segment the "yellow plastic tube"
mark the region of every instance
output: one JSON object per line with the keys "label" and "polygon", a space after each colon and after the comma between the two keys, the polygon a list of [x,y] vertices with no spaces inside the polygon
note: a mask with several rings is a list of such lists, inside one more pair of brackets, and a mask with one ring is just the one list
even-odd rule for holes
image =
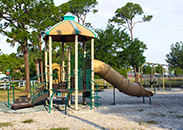
{"label": "yellow plastic tube", "polygon": [[153,94],[152,92],[145,89],[144,88],[139,82],[135,83],[133,83],[131,82],[122,75],[120,74],[116,71],[109,65],[105,64],[105,63],[98,60],[94,60],[94,73],[98,75],[107,81],[119,90],[119,91],[131,96],[143,97],[148,96],[148,97],[153,96]]}

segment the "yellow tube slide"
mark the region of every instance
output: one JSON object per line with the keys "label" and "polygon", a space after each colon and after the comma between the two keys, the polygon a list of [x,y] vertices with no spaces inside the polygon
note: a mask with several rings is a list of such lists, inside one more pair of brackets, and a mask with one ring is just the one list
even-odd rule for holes
{"label": "yellow tube slide", "polygon": [[107,81],[119,90],[119,91],[124,93],[128,95],[140,97],[149,96],[153,96],[153,93],[151,91],[147,91],[139,82],[137,83],[133,83],[129,81],[130,80],[124,78],[124,76],[120,74],[111,67],[103,62],[102,62],[98,60],[94,60],[94,73],[98,75]]}

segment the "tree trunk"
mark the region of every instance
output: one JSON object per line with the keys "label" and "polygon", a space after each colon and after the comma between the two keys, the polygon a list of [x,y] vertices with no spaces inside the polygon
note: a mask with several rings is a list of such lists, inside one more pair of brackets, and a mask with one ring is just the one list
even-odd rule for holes
{"label": "tree trunk", "polygon": [[135,82],[139,82],[139,79],[138,74],[136,69],[136,65],[135,68]]}
{"label": "tree trunk", "polygon": [[[40,74],[43,74],[43,64],[42,59],[41,57],[39,61],[40,69]],[[41,48],[41,45],[40,43],[39,48],[40,54],[42,50]],[[44,79],[43,80],[43,75],[42,75],[40,80],[41,80],[42,83]],[[41,43],[41,38],[40,36],[39,42]]]}
{"label": "tree trunk", "polygon": [[29,72],[29,66],[28,55],[28,51],[27,44],[23,45],[22,44],[22,48],[24,59],[25,71],[26,79],[26,87],[25,91],[28,92],[30,91],[30,83],[29,79],[30,81]]}
{"label": "tree trunk", "polygon": [[[39,60],[37,58],[35,61],[36,72],[37,76],[40,75],[39,70],[40,72],[39,67]],[[40,83],[40,77],[38,77],[38,83]]]}
{"label": "tree trunk", "polygon": [[[40,74],[44,74],[43,73],[43,65],[42,58],[39,63],[40,65]],[[42,75],[40,80],[41,80],[42,83],[44,81],[43,76],[44,75]]]}

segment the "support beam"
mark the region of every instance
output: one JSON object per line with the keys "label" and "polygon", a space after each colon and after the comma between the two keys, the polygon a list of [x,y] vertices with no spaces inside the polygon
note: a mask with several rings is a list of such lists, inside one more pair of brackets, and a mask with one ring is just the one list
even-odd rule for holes
{"label": "support beam", "polygon": [[164,78],[164,68],[162,68],[163,70],[163,93],[165,91],[165,87]]}
{"label": "support beam", "polygon": [[[48,67],[47,56],[48,58],[47,53],[47,41],[45,39],[45,79],[47,83],[48,81],[48,73],[47,75],[48,69]],[[48,89],[48,83],[46,86],[47,88],[45,89]]]}
{"label": "support beam", "polygon": [[78,35],[75,35],[75,110],[78,110]]}
{"label": "support beam", "polygon": [[[86,58],[86,54],[85,41],[83,41],[83,51],[84,57],[82,58]],[[85,92],[83,92],[83,104],[86,104],[86,101]],[[84,73],[85,75],[86,73],[86,68],[87,70],[86,63],[85,61],[84,63],[84,71],[83,69]]]}
{"label": "support beam", "polygon": [[[49,88],[50,96],[51,96],[53,92],[52,91],[52,79],[53,81],[52,72],[52,38],[53,37],[49,36]],[[50,105],[52,108],[53,105],[52,100]]]}
{"label": "support beam", "polygon": [[71,58],[70,51],[70,47],[69,45],[68,52],[68,73],[67,71],[68,77],[68,89],[70,89],[70,78],[71,64]]}
{"label": "support beam", "polygon": [[[71,85],[70,80],[71,75],[70,77],[71,65],[71,58],[70,51],[70,47],[69,45],[68,52],[68,65],[67,63],[68,67],[68,73],[67,71],[68,77],[68,89],[70,89],[70,83]],[[71,104],[71,100],[69,100],[68,103],[69,107]],[[68,96],[71,97],[71,95]],[[69,97],[69,99],[70,99],[70,98]]]}
{"label": "support beam", "polygon": [[[91,80],[95,81],[94,80],[94,39],[91,39],[91,71],[92,69],[91,76]],[[92,81],[92,87],[91,85],[92,91],[92,95],[94,95],[94,90],[93,92],[94,88],[94,84]],[[92,99],[92,102],[94,102],[94,99]]]}
{"label": "support beam", "polygon": [[64,82],[65,80],[65,72],[64,65],[65,67],[64,56],[64,42],[62,42],[62,67],[61,72],[62,70],[61,74],[62,72],[62,77],[61,81]]}

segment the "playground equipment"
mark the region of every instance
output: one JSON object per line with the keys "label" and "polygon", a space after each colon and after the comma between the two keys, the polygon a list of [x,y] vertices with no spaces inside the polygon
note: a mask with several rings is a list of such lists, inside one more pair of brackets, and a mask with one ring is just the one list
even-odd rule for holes
{"label": "playground equipment", "polygon": [[[144,62],[146,63],[142,64],[141,69],[141,75],[143,74],[143,69],[142,69],[144,65],[148,64],[152,65],[151,75],[149,76],[145,75],[147,76],[141,76],[141,84],[142,84],[142,80],[144,77],[144,84],[146,83],[147,84],[149,83],[151,87],[151,91],[153,91],[153,86],[154,88],[154,94],[156,94],[156,84],[157,82],[158,84],[160,89],[162,84],[163,88],[163,93],[165,89],[164,74],[164,69],[162,69],[162,82],[163,82],[161,85],[161,68],[163,68],[163,66],[167,66],[169,70],[169,87],[171,90],[171,69],[168,65],[164,64],[155,63],[149,62]],[[155,73],[155,65],[160,65],[161,67],[159,71],[159,80],[158,82],[156,80]],[[146,82],[145,81],[145,79],[147,79]],[[148,79],[149,77],[149,81]]]}
{"label": "playground equipment", "polygon": [[106,80],[119,90],[119,91],[124,93],[128,95],[140,97],[146,97],[146,96],[148,97],[153,96],[153,93],[149,91],[148,91],[145,89],[143,87],[140,83],[133,83],[126,79],[125,79],[123,75],[121,75],[113,69],[108,65],[103,62],[102,62],[98,60],[94,60],[94,72]]}
{"label": "playground equipment", "polygon": [[[144,89],[140,83],[133,83],[126,79],[108,65],[103,62],[94,59],[94,39],[96,36],[93,32],[78,23],[74,21],[74,16],[70,15],[65,15],[63,21],[57,24],[50,29],[43,38],[45,41],[45,73],[34,77],[30,80],[34,80],[40,76],[44,76],[45,80],[37,84],[33,84],[30,89],[30,97],[22,99],[13,99],[14,103],[10,105],[15,109],[23,107],[33,106],[41,100],[49,98],[49,112],[53,106],[53,97],[59,93],[63,96],[65,92],[67,94],[66,98],[65,109],[70,103],[69,99],[72,93],[74,93],[74,100],[75,110],[78,110],[78,92],[83,92],[83,103],[85,103],[85,98],[91,99],[89,103],[90,109],[94,106],[102,105],[98,101],[99,98],[98,93],[98,85],[94,81],[94,72],[100,76],[110,83],[115,87],[119,89],[119,91],[132,96],[143,97],[149,97],[153,96],[153,93]],[[52,64],[52,41],[62,42],[62,64],[61,66],[57,64]],[[65,69],[66,66],[64,62],[64,44],[68,42],[75,42],[75,53],[72,57],[70,53],[71,45],[72,44],[68,44],[68,48],[67,52],[68,52],[67,74],[66,76]],[[91,40],[91,55],[86,55],[85,46],[85,41],[88,41]],[[53,69],[57,69],[58,78],[58,82],[53,83]],[[78,53],[78,42],[83,42],[83,53]],[[49,65],[47,59],[47,41],[49,41]]]}

